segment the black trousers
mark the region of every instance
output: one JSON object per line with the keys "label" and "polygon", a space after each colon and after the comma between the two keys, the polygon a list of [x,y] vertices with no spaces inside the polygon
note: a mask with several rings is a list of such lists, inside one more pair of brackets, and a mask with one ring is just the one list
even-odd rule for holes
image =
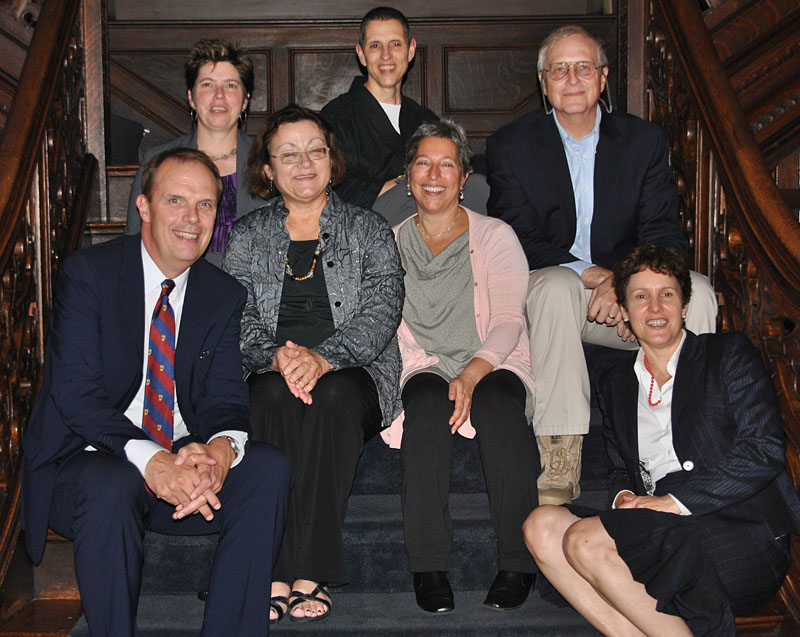
{"label": "black trousers", "polygon": [[272,371],[250,377],[251,422],[254,439],[270,443],[288,455],[294,479],[294,488],[290,497],[286,530],[273,575],[273,580],[291,582],[298,578],[327,583],[340,584],[348,581],[342,538],[342,528],[349,495],[358,461],[363,449],[364,442],[380,430],[382,417],[376,387],[368,373],[362,367],[329,372],[321,377],[312,392],[312,405],[306,405],[290,393],[282,376],[277,372]]}
{"label": "black trousers", "polygon": [[[525,416],[525,388],[517,376],[508,370],[495,370],[483,378],[474,389],[470,414],[471,422],[475,430],[489,498],[491,520],[498,540],[498,569],[522,572],[536,572],[536,566],[525,546],[521,527],[528,514],[538,505],[537,479],[540,468],[538,449],[533,432]],[[448,506],[453,439],[448,421],[453,411],[453,404],[448,398],[448,382],[436,374],[423,372],[408,379],[402,393],[405,415],[401,451],[402,481],[402,501],[405,541],[410,571],[448,571],[453,529]]]}
{"label": "black trousers", "polygon": [[252,443],[241,462],[230,471],[218,496],[222,505],[210,523],[198,514],[176,521],[171,518],[174,507],[148,493],[138,469],[125,458],[102,452],[81,451],[66,461],[60,470],[53,494],[49,520],[50,527],[73,541],[75,567],[84,610],[92,636],[137,636],[136,616],[141,580],[143,553],[143,537],[145,529],[172,535],[199,535],[220,532],[219,543],[212,566],[202,633],[207,636],[230,635],[242,636],[265,635],[268,629],[269,576],[284,528],[291,477],[286,456],[268,445]]}

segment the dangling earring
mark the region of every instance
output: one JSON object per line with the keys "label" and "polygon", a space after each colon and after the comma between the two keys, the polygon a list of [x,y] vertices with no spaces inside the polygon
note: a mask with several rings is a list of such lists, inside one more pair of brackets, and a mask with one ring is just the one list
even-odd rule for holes
{"label": "dangling earring", "polygon": [[246,123],[248,115],[246,111],[247,110],[242,110],[240,113],[239,119],[242,126]]}
{"label": "dangling earring", "polygon": [[412,193],[410,185],[411,184],[407,182],[406,186],[407,192],[407,197],[412,197]]}
{"label": "dangling earring", "polygon": [[269,181],[269,192],[272,193],[273,191],[274,186],[273,181],[271,178]]}
{"label": "dangling earring", "polygon": [[463,189],[462,188],[459,192],[459,200],[462,201],[463,201],[465,197]]}
{"label": "dangling earring", "polygon": [[613,109],[610,90],[609,88],[608,81],[606,81],[605,92],[607,96],[605,101],[601,95],[598,102],[602,103],[604,108],[608,114],[611,114]]}
{"label": "dangling earring", "polygon": [[197,112],[194,108],[190,108],[190,117],[193,123],[197,121]]}

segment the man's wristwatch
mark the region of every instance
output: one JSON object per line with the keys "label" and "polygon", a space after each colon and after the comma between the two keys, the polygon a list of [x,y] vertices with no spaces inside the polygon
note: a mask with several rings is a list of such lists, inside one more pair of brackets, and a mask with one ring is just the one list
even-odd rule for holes
{"label": "man's wristwatch", "polygon": [[228,441],[235,455],[234,461],[239,457],[241,449],[238,442],[232,437],[227,435],[217,436]]}

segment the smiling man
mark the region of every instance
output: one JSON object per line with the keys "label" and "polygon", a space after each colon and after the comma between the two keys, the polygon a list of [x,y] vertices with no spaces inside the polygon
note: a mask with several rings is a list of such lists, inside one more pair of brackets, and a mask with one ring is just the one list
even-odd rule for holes
{"label": "smiling man", "polygon": [[84,610],[92,635],[134,636],[140,583],[145,529],[173,535],[221,534],[211,573],[203,627],[203,635],[266,635],[270,575],[282,535],[291,480],[286,456],[267,445],[249,442],[248,391],[242,377],[239,328],[246,292],[234,279],[201,258],[211,238],[222,184],[214,163],[201,151],[178,148],[160,153],[150,161],[143,172],[143,192],[137,200],[142,222],[141,235],[130,235],[80,251],[65,261],[59,273],[46,351],[43,383],[24,438],[23,507],[27,546],[34,563],[41,561],[48,526],[73,541],[75,567]]}
{"label": "smiling man", "polygon": [[348,92],[334,99],[322,109],[321,114],[333,127],[347,164],[347,173],[337,192],[345,201],[370,209],[377,197],[394,186],[396,178],[404,173],[405,144],[420,124],[439,120],[436,115],[410,98],[402,95],[403,79],[416,52],[416,41],[411,35],[408,21],[402,13],[391,7],[378,7],[366,13],[361,23],[359,40],[355,48],[360,64],[366,68],[367,75],[354,78]]}
{"label": "smiling man", "polygon": [[[612,268],[635,247],[647,242],[673,247],[685,256],[688,247],[679,223],[677,194],[669,169],[666,136],[658,126],[629,115],[612,112],[610,101],[600,99],[607,90],[608,61],[600,41],[581,27],[570,25],[557,29],[544,40],[539,51],[538,68],[545,109],[534,111],[503,127],[486,140],[489,192],[488,213],[504,220],[514,228],[526,254],[531,272],[527,299],[532,367],[536,382],[534,425],[543,466],[539,482],[539,499],[542,504],[564,504],[579,495],[582,435],[588,432],[590,411],[590,386],[581,341],[617,348],[635,348],[634,338],[624,322],[614,294]],[[713,290],[705,276],[692,272],[693,293],[686,319],[687,327],[696,333],[714,332],[717,305]]]}

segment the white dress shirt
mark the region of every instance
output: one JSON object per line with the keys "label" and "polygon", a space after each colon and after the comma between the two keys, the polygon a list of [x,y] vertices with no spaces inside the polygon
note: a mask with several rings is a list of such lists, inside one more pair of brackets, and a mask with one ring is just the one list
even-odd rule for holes
{"label": "white dress shirt", "polygon": [[[144,309],[145,315],[143,340],[145,353],[142,363],[142,382],[135,396],[125,412],[125,416],[138,427],[142,427],[145,388],[147,369],[147,353],[149,346],[149,336],[153,311],[161,293],[161,283],[168,278],[160,271],[142,243],[141,250],[144,274],[145,300]],[[132,439],[125,444],[126,458],[135,465],[143,476],[147,464],[156,453],[165,449],[153,440]],[[177,277],[172,279],[176,284],[169,296],[169,301],[174,313],[176,326],[175,343],[177,350],[182,312],[188,278],[189,268]],[[226,436],[235,440],[240,450],[233,462],[231,468],[242,460],[248,436],[246,432],[235,430],[219,432],[208,441],[217,437]],[[175,441],[189,435],[189,431],[181,415],[176,387],[174,406],[173,439]]]}
{"label": "white dress shirt", "polygon": [[[645,469],[650,475],[654,485],[667,474],[683,470],[673,446],[671,415],[671,407],[675,373],[680,353],[686,338],[686,333],[683,329],[680,343],[668,361],[667,368],[670,378],[659,388],[658,383],[652,380],[652,394],[651,389],[652,376],[644,365],[644,350],[640,348],[634,365],[634,371],[639,382],[637,408],[638,428],[638,446],[639,458]],[[681,511],[681,515],[691,515],[691,511],[671,494],[669,494]],[[661,402],[655,407],[650,405],[650,400],[655,403]]]}

